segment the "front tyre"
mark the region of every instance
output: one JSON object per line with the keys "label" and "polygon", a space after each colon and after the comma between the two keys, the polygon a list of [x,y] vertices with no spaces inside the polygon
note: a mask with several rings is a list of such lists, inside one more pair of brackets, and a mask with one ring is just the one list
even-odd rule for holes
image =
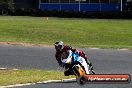
{"label": "front tyre", "polygon": [[70,74],[70,72],[66,70],[65,72],[64,70],[64,75],[67,76],[71,75]]}

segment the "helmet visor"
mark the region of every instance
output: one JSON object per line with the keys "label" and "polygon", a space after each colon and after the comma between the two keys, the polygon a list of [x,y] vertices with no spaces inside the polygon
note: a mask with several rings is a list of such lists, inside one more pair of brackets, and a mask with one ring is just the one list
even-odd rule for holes
{"label": "helmet visor", "polygon": [[58,46],[55,45],[56,52],[57,51],[61,51],[62,47],[62,45],[58,45]]}

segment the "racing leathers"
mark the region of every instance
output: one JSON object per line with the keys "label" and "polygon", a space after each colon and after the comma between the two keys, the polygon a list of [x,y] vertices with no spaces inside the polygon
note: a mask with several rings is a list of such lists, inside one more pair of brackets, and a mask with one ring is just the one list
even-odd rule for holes
{"label": "racing leathers", "polygon": [[61,50],[56,51],[55,55],[56,59],[61,67],[62,64],[62,60],[61,62],[62,53],[64,52],[67,52],[68,50],[72,50],[72,48],[70,46],[64,45],[63,49],[60,51]]}

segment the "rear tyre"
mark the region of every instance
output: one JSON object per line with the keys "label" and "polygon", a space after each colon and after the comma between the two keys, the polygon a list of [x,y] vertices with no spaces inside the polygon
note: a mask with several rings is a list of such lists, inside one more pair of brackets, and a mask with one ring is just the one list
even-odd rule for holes
{"label": "rear tyre", "polygon": [[80,76],[82,77],[77,78],[77,83],[80,85],[84,85],[86,82],[86,78],[84,76]]}

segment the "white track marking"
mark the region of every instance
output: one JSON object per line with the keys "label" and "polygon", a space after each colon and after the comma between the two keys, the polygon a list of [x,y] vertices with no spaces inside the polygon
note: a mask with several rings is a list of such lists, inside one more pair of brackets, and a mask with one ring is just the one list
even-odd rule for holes
{"label": "white track marking", "polygon": [[8,70],[8,68],[0,68],[0,70]]}

